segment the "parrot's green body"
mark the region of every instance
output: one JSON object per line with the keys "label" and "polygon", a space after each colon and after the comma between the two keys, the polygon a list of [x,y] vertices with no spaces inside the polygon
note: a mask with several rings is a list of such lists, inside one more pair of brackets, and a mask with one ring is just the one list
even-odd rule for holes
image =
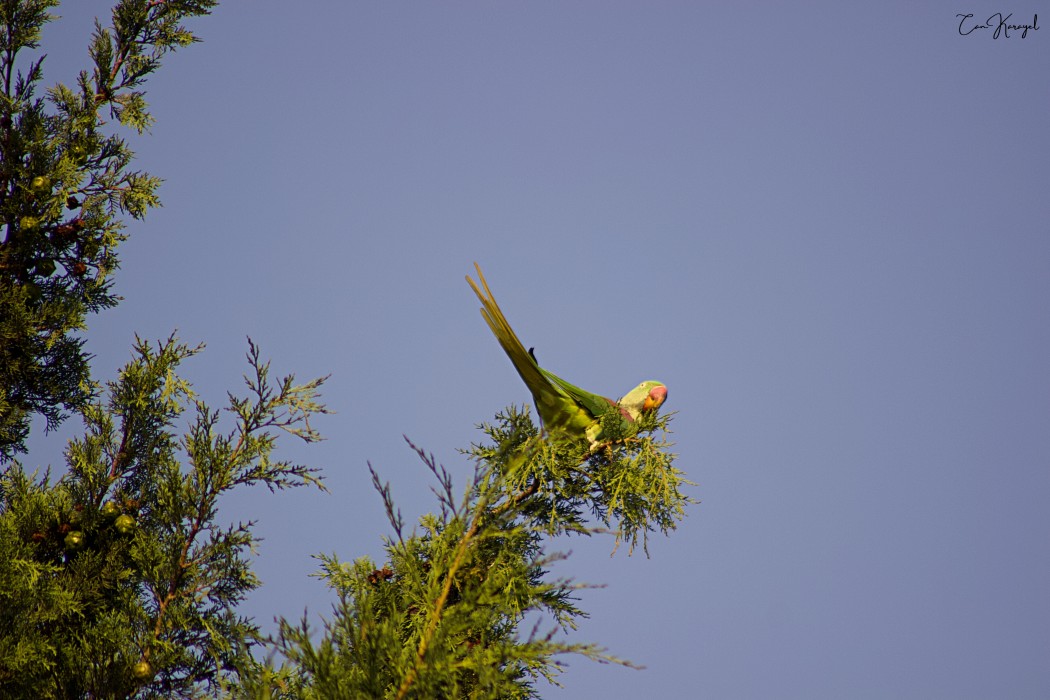
{"label": "parrot's green body", "polygon": [[584,390],[540,367],[531,353],[527,351],[512,329],[495,300],[479,267],[475,262],[481,288],[468,276],[467,281],[482,303],[481,313],[533,396],[539,415],[548,434],[555,438],[586,439],[593,448],[601,440],[601,419],[611,412],[616,412],[625,422],[634,422],[643,412],[657,410],[666,398],[667,388],[659,382],[647,380],[627,394],[618,402]]}

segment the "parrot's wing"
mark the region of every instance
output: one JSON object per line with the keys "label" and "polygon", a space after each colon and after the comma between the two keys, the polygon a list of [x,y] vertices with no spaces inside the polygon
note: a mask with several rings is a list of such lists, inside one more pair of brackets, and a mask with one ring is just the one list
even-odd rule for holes
{"label": "parrot's wing", "polygon": [[540,368],[540,370],[549,380],[574,399],[595,417],[600,417],[610,410],[616,408],[616,402],[610,399],[587,391],[570,383],[547,370]]}

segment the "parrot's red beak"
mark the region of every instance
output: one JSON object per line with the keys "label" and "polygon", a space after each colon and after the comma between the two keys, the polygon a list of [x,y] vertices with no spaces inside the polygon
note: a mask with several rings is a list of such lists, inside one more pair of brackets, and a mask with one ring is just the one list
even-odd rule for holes
{"label": "parrot's red beak", "polygon": [[643,403],[642,410],[645,411],[656,410],[665,402],[667,395],[667,391],[666,387],[661,385],[653,388],[649,393]]}

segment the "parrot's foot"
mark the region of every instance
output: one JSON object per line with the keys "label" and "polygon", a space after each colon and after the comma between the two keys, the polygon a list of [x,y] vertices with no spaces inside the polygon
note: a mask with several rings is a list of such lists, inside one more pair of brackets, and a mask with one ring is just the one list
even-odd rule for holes
{"label": "parrot's foot", "polygon": [[606,458],[611,461],[614,459],[614,447],[619,446],[627,447],[633,444],[640,444],[645,440],[635,437],[624,437],[617,439],[599,442],[592,442],[589,449],[584,455],[584,459],[588,459],[599,454],[602,450]]}

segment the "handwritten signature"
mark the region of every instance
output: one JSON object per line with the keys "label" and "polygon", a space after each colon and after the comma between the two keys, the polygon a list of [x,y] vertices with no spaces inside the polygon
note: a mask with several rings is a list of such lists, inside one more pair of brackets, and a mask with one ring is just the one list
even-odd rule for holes
{"label": "handwritten signature", "polygon": [[956,14],[960,19],[958,30],[960,35],[966,36],[978,30],[993,29],[992,38],[997,40],[1001,35],[1005,38],[1010,38],[1009,30],[1020,30],[1022,39],[1026,38],[1029,30],[1036,31],[1040,29],[1038,25],[1038,15],[1034,14],[1032,24],[1010,24],[1013,12],[1009,14],[995,13],[988,17],[984,24],[978,23],[973,20],[974,14]]}

